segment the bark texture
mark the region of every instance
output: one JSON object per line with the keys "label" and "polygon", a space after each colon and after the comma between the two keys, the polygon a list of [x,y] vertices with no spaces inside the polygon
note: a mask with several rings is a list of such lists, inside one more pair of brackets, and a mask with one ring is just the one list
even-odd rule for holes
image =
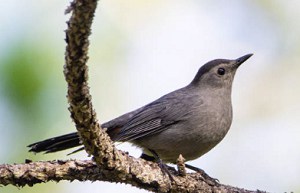
{"label": "bark texture", "polygon": [[0,184],[5,186],[10,184],[18,187],[22,187],[26,185],[31,186],[41,183],[52,181],[58,182],[62,180],[67,180],[71,182],[75,180],[82,181],[99,181],[118,182],[131,184],[137,187],[156,192],[218,192],[222,193],[224,192],[259,193],[263,191],[252,191],[220,184],[214,184],[203,179],[202,176],[196,173],[188,174],[184,177],[174,176],[174,181],[170,182],[166,176],[162,174],[159,167],[154,163],[145,161],[141,159],[134,159],[136,167],[133,173],[138,172],[139,176],[130,175],[129,177],[121,174],[117,171],[113,170],[105,169],[98,167],[94,161],[88,160],[83,161],[77,160],[67,160],[47,161],[33,162],[21,164],[6,164],[0,165]]}
{"label": "bark texture", "polygon": [[179,159],[180,176],[175,170],[173,181],[167,175],[161,171],[160,167],[155,163],[132,157],[125,153],[116,149],[106,132],[100,126],[97,120],[95,109],[94,111],[88,84],[88,66],[87,68],[89,39],[88,38],[91,33],[91,26],[97,4],[97,0],[74,0],[66,12],[71,14],[70,20],[67,22],[68,28],[66,31],[66,47],[64,72],[68,87],[68,93],[69,111],[78,131],[80,137],[87,153],[93,156],[93,161],[83,161],[73,160],[61,161],[32,162],[21,164],[14,164],[10,165],[6,164],[0,165],[0,185],[31,186],[38,183],[44,183],[50,181],[54,181],[59,182],[60,180],[99,181],[119,182],[129,184],[147,190],[155,192],[257,192],[220,184],[204,178],[198,173],[186,174],[183,159]]}

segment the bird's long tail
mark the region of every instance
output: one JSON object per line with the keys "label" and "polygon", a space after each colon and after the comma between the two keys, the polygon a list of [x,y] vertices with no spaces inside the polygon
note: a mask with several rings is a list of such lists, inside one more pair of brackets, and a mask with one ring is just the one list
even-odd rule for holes
{"label": "bird's long tail", "polygon": [[50,153],[60,151],[71,148],[76,147],[82,145],[80,142],[79,136],[78,136],[77,132],[73,132],[75,133],[71,133],[48,139],[41,141],[29,145],[27,146],[31,149],[28,151],[37,153],[41,152]]}
{"label": "bird's long tail", "polygon": [[[34,152],[37,153],[41,152],[50,153],[64,150],[82,145],[80,141],[80,139],[77,133],[77,132],[67,134],[63,135],[44,140],[28,145],[29,149],[30,152]],[[106,131],[107,133],[113,141],[117,139],[120,133],[122,126],[126,124],[131,118],[135,114],[141,111],[145,107],[141,107],[141,108],[125,114],[114,119],[108,122],[101,124],[101,127],[107,129]],[[83,148],[78,149],[82,151]],[[78,150],[75,151],[75,152],[71,152],[73,153],[77,152]]]}

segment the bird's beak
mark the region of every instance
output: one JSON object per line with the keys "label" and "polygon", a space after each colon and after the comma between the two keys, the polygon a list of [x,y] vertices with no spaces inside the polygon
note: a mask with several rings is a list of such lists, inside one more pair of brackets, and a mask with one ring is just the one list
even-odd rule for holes
{"label": "bird's beak", "polygon": [[245,55],[235,60],[233,61],[235,61],[234,64],[237,68],[238,67],[253,55],[254,54],[249,54]]}

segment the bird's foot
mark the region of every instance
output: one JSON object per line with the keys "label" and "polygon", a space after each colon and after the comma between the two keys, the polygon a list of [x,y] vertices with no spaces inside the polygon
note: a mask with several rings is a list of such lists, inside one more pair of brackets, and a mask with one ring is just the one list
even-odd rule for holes
{"label": "bird's foot", "polygon": [[208,175],[205,171],[201,169],[188,164],[185,164],[185,167],[198,173],[201,173],[199,174],[203,177],[203,181],[204,180],[211,185],[219,185],[219,180],[217,178],[213,178]]}
{"label": "bird's foot", "polygon": [[145,159],[145,158],[149,160],[152,159],[151,161],[155,161],[154,160],[157,162],[163,173],[163,174],[167,174],[169,177],[172,183],[173,182],[175,181],[172,173],[171,172],[172,168],[173,170],[175,169],[169,166],[164,163],[163,162],[159,157],[158,155],[154,150],[148,149],[153,155],[153,158],[155,159],[150,158],[152,157],[145,154],[141,154],[143,155],[141,157]]}
{"label": "bird's foot", "polygon": [[163,174],[168,175],[170,179],[172,182],[175,181],[173,177],[173,173],[172,175],[171,170],[173,170],[175,169],[163,163],[162,160],[159,159],[158,162],[158,164],[161,169],[163,173]]}

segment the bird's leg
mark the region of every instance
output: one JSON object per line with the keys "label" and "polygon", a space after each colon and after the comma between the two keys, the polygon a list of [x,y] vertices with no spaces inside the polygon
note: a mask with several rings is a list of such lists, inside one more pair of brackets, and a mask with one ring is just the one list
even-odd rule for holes
{"label": "bird's leg", "polygon": [[216,184],[220,183],[219,182],[219,180],[215,178],[210,177],[205,171],[201,169],[188,164],[185,164],[185,167],[196,172],[200,173],[203,178],[211,181]]}
{"label": "bird's leg", "polygon": [[[171,180],[171,181],[175,181],[172,174],[169,169],[169,166],[168,166],[164,163],[163,162],[159,157],[158,154],[153,150],[149,149],[148,148],[149,152],[151,152],[153,156],[155,161],[157,161],[157,162],[163,173],[168,175]],[[146,155],[146,156],[151,157],[151,156]],[[144,155],[146,154],[142,154],[142,156]]]}
{"label": "bird's leg", "polygon": [[144,153],[141,153],[143,154],[139,157],[147,161],[152,161],[152,162],[156,161],[154,157],[152,156],[150,156]]}

